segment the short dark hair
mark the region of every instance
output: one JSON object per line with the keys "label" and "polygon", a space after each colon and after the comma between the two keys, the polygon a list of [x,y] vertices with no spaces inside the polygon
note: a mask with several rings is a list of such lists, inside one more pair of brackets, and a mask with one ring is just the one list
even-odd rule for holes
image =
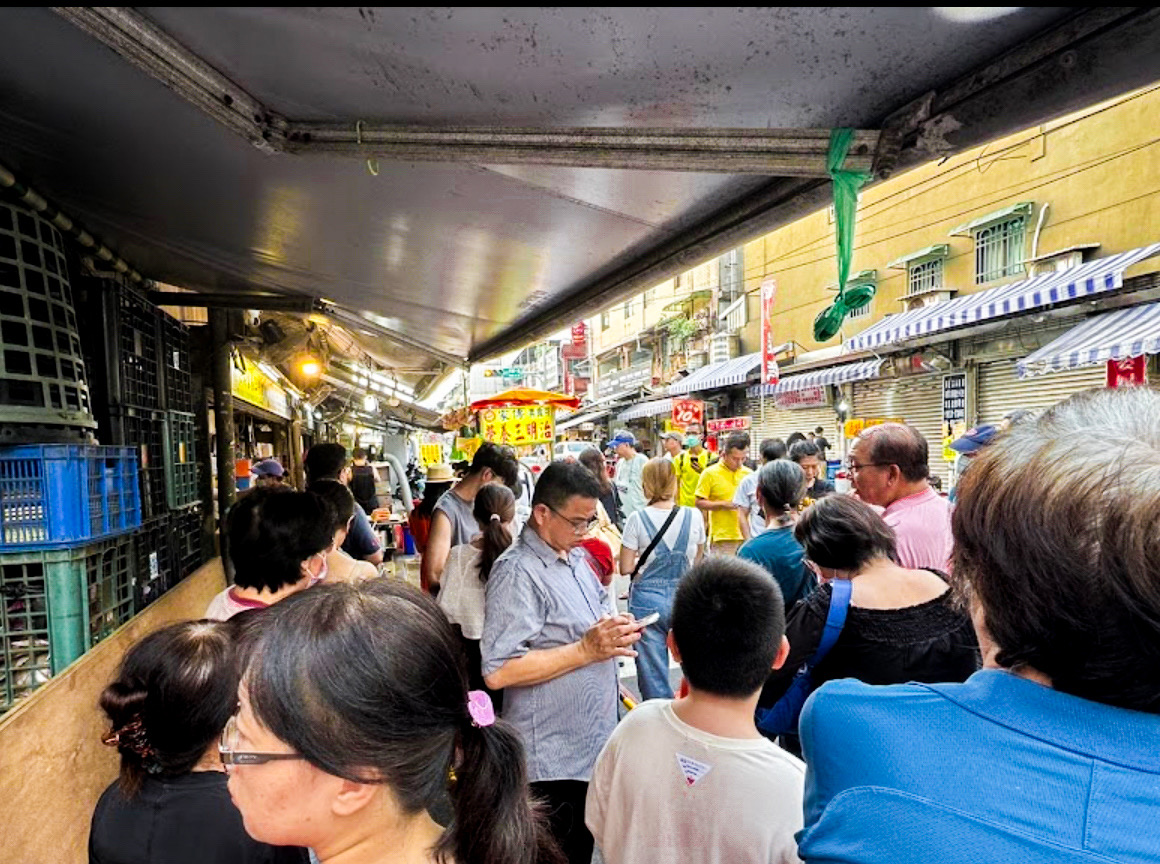
{"label": "short dark hair", "polygon": [[190,772],[221,733],[236,707],[239,672],[231,626],[221,621],[185,621],[167,626],[142,638],[125,653],[116,677],[102,692],[99,702],[118,738],[117,748],[121,755],[120,786],[128,798],[136,795],[147,773],[170,778]]}
{"label": "short dark hair", "polygon": [[805,435],[800,432],[795,432],[790,434],[786,440],[787,445],[791,448],[796,442],[807,440]]}
{"label": "short dark hair", "polygon": [[831,495],[817,501],[804,511],[795,528],[795,537],[804,548],[806,556],[821,567],[856,572],[871,560],[880,557],[896,559],[896,541],[893,531],[869,505],[849,495]]}
{"label": "short dark hair", "polygon": [[558,510],[565,506],[571,497],[578,496],[586,498],[599,499],[601,490],[597,479],[589,469],[577,462],[558,460],[552,462],[541,474],[536,484],[532,500],[532,506],[543,504],[553,509]]}
{"label": "short dark hair", "polygon": [[306,454],[304,462],[305,473],[309,482],[325,479],[337,479],[342,470],[346,466],[347,458],[346,448],[342,444],[331,442],[324,442],[313,445]]}
{"label": "short dark hair", "polygon": [[367,457],[367,452],[365,448],[358,447],[353,450],[351,455],[353,459],[363,459]]}
{"label": "short dark hair", "polygon": [[816,443],[808,440],[799,440],[789,448],[788,459],[795,463],[799,463],[804,459],[812,457],[820,457],[821,450]]}
{"label": "short dark hair", "polygon": [[334,525],[332,532],[345,527],[354,514],[355,501],[352,494],[346,485],[336,480],[318,480],[309,484],[306,491],[317,495],[328,503],[334,515]]}
{"label": "short dark hair", "polygon": [[747,697],[760,690],[768,677],[785,631],[784,601],[778,585],[765,569],[736,557],[710,556],[687,572],[679,584],[672,607],[671,628],[680,655],[683,673],[691,686],[704,692],[726,697]]}
{"label": "short dark hair", "polygon": [[783,459],[778,459],[766,463],[759,469],[757,481],[757,493],[768,509],[776,513],[785,513],[799,506],[805,493],[807,484],[804,472],[796,462]]}
{"label": "short dark hair", "polygon": [[814,429],[816,435],[824,435],[824,427],[819,425],[820,426],[817,426],[815,430]]}
{"label": "short dark hair", "polygon": [[906,480],[913,482],[924,480],[929,476],[929,452],[927,440],[916,428],[908,424],[887,423],[868,428],[859,436],[859,440],[866,442],[869,447],[869,458],[872,463],[884,465],[896,465]]}
{"label": "short dark hair", "polygon": [[1145,387],[1095,390],[1077,394],[1036,418],[1016,423],[979,454],[961,479],[951,522],[955,541],[953,578],[957,588],[980,605],[988,633],[998,649],[996,663],[1010,669],[1030,667],[1050,677],[1053,689],[1107,705],[1160,714],[1160,579],[1160,393]]}
{"label": "short dark hair", "polygon": [[[556,860],[545,821],[528,796],[525,750],[516,731],[502,719],[484,727],[475,724],[468,708],[468,674],[460,639],[435,600],[401,582],[371,579],[360,585],[324,585],[296,594],[262,612],[253,623],[244,682],[256,720],[315,767],[330,775],[360,783],[386,783],[404,813],[428,811],[450,797],[455,815],[435,847],[436,860],[521,864]],[[458,778],[449,788],[448,777],[452,768]]]}
{"label": "short dark hair", "polygon": [[239,586],[261,590],[276,591],[302,580],[301,563],[327,548],[333,542],[335,518],[327,502],[313,493],[292,491],[281,487],[253,489],[235,503],[227,515],[227,531],[229,555],[234,567],[234,583]]}
{"label": "short dark hair", "polygon": [[759,448],[762,459],[767,462],[771,462],[775,460],[786,458],[787,448],[785,442],[779,438],[767,438],[762,441]]}
{"label": "short dark hair", "polygon": [[485,469],[489,469],[514,493],[518,492],[520,484],[518,460],[511,448],[498,445],[491,442],[484,442],[477,450],[466,476],[477,475]]}
{"label": "short dark hair", "polygon": [[724,444],[723,452],[738,449],[748,451],[750,446],[751,440],[749,433],[741,431],[730,433],[726,438]]}

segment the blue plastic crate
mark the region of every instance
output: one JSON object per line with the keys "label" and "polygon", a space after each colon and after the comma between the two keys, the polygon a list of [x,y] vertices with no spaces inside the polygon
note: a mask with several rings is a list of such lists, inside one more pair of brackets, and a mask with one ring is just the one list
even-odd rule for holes
{"label": "blue plastic crate", "polygon": [[141,509],[136,448],[116,446],[43,445],[0,446],[0,551],[60,548],[129,532],[141,526]]}

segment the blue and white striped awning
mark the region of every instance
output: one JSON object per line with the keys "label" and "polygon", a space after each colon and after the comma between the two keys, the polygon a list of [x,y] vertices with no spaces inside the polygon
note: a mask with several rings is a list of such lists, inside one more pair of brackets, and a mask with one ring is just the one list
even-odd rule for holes
{"label": "blue and white striped awning", "polygon": [[1091,318],[1016,363],[1018,377],[1028,377],[1055,371],[1100,365],[1109,360],[1123,360],[1147,354],[1160,354],[1160,302],[1105,313]]}
{"label": "blue and white striped awning", "polygon": [[[885,358],[877,358],[868,361],[829,367],[783,378],[774,385],[764,385],[764,395],[770,396],[782,393],[799,391],[818,386],[839,385],[856,381],[866,380],[878,377],[882,366],[885,362]],[[760,395],[762,391],[757,388],[750,388],[757,391],[753,395]]]}
{"label": "blue and white striped awning", "polygon": [[1000,317],[1029,312],[1058,303],[1122,288],[1124,271],[1134,264],[1160,253],[1160,242],[1148,246],[1082,264],[1064,271],[1048,273],[888,317],[848,340],[846,346],[849,351],[874,350],[928,335],[981,323]]}
{"label": "blue and white striped awning", "polygon": [[684,379],[669,386],[668,390],[671,395],[681,395],[695,392],[712,390],[745,383],[750,373],[760,365],[761,361],[760,351],[751,354],[708,365],[697,370]]}
{"label": "blue and white striped awning", "polygon": [[618,414],[617,421],[624,421],[662,415],[672,415],[672,399],[666,398],[642,403],[630,407]]}

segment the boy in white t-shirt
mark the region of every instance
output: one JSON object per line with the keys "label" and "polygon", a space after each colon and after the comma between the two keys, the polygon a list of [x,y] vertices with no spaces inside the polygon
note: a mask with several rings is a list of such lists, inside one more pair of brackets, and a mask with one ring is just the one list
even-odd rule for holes
{"label": "boy in white t-shirt", "polygon": [[773,864],[799,861],[794,834],[803,827],[804,763],[761,736],[753,723],[757,700],[770,669],[780,668],[788,655],[783,604],[778,586],[765,570],[740,559],[719,556],[693,567],[682,579],[673,606],[668,646],[682,667],[690,692],[684,699],[644,701],[621,722],[597,759],[587,794],[586,821],[607,864]]}

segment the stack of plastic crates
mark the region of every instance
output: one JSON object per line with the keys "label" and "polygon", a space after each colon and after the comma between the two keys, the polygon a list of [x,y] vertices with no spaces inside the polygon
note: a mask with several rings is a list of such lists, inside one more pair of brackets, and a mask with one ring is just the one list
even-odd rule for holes
{"label": "stack of plastic crates", "polygon": [[141,524],[136,455],[131,448],[72,445],[20,445],[0,448],[0,711],[6,709],[127,621],[135,613],[134,582],[134,532]]}

